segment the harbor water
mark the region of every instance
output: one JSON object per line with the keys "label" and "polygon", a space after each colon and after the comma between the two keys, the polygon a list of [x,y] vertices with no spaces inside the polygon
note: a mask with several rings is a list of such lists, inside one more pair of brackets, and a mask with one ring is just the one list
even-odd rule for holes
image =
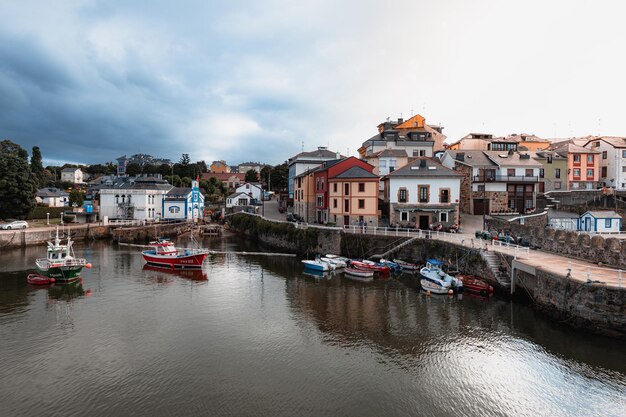
{"label": "harbor water", "polygon": [[[626,416],[626,343],[582,332],[537,313],[530,307],[495,297],[488,299],[467,296],[427,296],[416,289],[418,280],[411,276],[365,282],[337,274],[327,278],[306,275],[296,258],[226,254],[209,255],[202,271],[175,271],[144,266],[140,248],[99,241],[76,244],[75,251],[93,264],[76,284],[37,287],[26,284],[26,275],[34,269],[34,260],[46,251],[42,246],[0,252],[0,416],[13,416],[491,416]],[[205,238],[202,245],[224,252],[269,250],[233,238]],[[191,245],[181,237],[176,244]]]}

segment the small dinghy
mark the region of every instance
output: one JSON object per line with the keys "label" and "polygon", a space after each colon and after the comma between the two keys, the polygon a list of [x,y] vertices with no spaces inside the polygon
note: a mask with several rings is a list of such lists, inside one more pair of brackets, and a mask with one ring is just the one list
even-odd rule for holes
{"label": "small dinghy", "polygon": [[373,278],[374,272],[373,270],[359,269],[347,267],[344,270],[345,273],[354,277],[365,278]]}
{"label": "small dinghy", "polygon": [[27,281],[29,284],[36,285],[44,285],[51,284],[55,282],[55,279],[50,277],[40,275],[36,274],[29,274],[27,277]]}
{"label": "small dinghy", "polygon": [[494,288],[490,285],[489,285],[484,281],[472,275],[458,275],[456,278],[460,280],[463,284],[465,290],[476,294],[480,294],[481,296],[486,297],[494,293]]}
{"label": "small dinghy", "polygon": [[405,262],[405,261],[399,259],[395,259],[392,261],[399,265],[402,269],[412,271],[418,271],[420,268],[420,266],[414,263]]}

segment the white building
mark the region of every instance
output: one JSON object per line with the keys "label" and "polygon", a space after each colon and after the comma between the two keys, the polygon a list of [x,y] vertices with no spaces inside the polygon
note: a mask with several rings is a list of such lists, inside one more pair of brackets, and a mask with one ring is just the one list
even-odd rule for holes
{"label": "white building", "polygon": [[600,164],[600,168],[599,181],[605,186],[622,190],[626,188],[626,138],[618,137],[600,136],[589,140],[584,147],[601,153],[599,160]]}
{"label": "white building", "polygon": [[581,215],[578,224],[578,230],[583,231],[599,233],[617,232],[621,231],[622,217],[614,211],[588,211]]}
{"label": "white building", "polygon": [[61,172],[61,181],[74,183],[75,184],[83,184],[83,172],[78,168],[64,168]]}
{"label": "white building", "polygon": [[137,178],[131,177],[120,183],[116,183],[110,188],[104,188],[100,189],[100,218],[108,217],[108,219],[135,220],[158,220],[163,218],[163,199],[166,193],[172,189],[171,185],[165,181],[154,177],[141,177]]}
{"label": "white building", "polygon": [[248,195],[253,199],[257,201],[261,201],[262,196],[263,192],[262,188],[259,185],[251,183],[246,183],[241,185],[235,189],[235,193],[244,193]]}
{"label": "white building", "polygon": [[36,202],[45,204],[50,207],[64,207],[69,205],[69,194],[66,192],[57,188],[43,188],[37,191]]}
{"label": "white building", "polygon": [[186,187],[187,188],[176,187],[171,189],[163,196],[161,212],[163,220],[189,220],[196,221],[200,220],[204,217],[205,199],[199,189],[198,181],[192,180],[192,188]]}
{"label": "white building", "polygon": [[428,229],[430,225],[440,223],[447,227],[458,223],[461,175],[453,170],[446,167],[433,159],[422,157],[397,170],[393,171],[383,178],[385,185],[385,203],[389,204],[389,216],[390,224],[407,225],[415,226],[421,229]]}
{"label": "white building", "polygon": [[294,181],[295,177],[311,169],[321,166],[323,162],[343,158],[338,152],[329,151],[326,147],[318,147],[317,151],[307,152],[302,152],[294,156],[288,160],[288,165],[289,169],[288,174],[288,186],[289,198],[294,198]]}
{"label": "white building", "polygon": [[248,193],[242,192],[237,192],[227,197],[226,202],[226,208],[230,208],[242,206],[250,206],[252,199]]}

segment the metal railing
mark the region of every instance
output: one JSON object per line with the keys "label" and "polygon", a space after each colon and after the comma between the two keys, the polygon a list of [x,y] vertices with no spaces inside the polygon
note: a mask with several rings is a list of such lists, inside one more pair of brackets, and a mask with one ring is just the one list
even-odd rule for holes
{"label": "metal railing", "polygon": [[486,182],[539,182],[539,176],[525,176],[511,175],[513,176],[505,175],[496,175],[488,176],[479,175],[472,177],[473,182],[477,182],[481,183]]}
{"label": "metal railing", "polygon": [[[587,284],[600,284],[617,286],[618,288],[622,288],[624,272],[622,269],[618,269],[598,267],[576,263],[568,260],[568,267],[566,276],[571,277],[578,274],[580,272],[584,272],[585,282]],[[592,275],[596,271],[601,271],[602,277],[605,281],[596,280],[592,279]]]}

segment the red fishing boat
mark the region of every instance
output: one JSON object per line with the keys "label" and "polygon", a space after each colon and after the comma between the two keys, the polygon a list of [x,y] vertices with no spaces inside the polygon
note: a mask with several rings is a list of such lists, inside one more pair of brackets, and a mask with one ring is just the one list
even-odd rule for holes
{"label": "red fishing boat", "polygon": [[143,258],[149,264],[183,269],[190,268],[201,268],[204,261],[208,254],[207,250],[189,249],[177,249],[173,243],[166,239],[159,239],[153,242],[148,245],[154,249],[142,251]]}
{"label": "red fishing boat", "polygon": [[29,274],[27,277],[27,281],[29,284],[36,285],[44,285],[51,284],[55,282],[55,279],[50,277],[40,275],[36,274]]}
{"label": "red fishing boat", "polygon": [[493,294],[494,289],[484,281],[472,275],[458,275],[454,277],[462,281],[464,290],[484,296],[488,296]]}
{"label": "red fishing boat", "polygon": [[368,270],[375,271],[379,272],[383,274],[388,274],[390,271],[390,267],[386,266],[379,265],[372,262],[367,262],[352,260],[349,265],[353,268],[364,270]]}

